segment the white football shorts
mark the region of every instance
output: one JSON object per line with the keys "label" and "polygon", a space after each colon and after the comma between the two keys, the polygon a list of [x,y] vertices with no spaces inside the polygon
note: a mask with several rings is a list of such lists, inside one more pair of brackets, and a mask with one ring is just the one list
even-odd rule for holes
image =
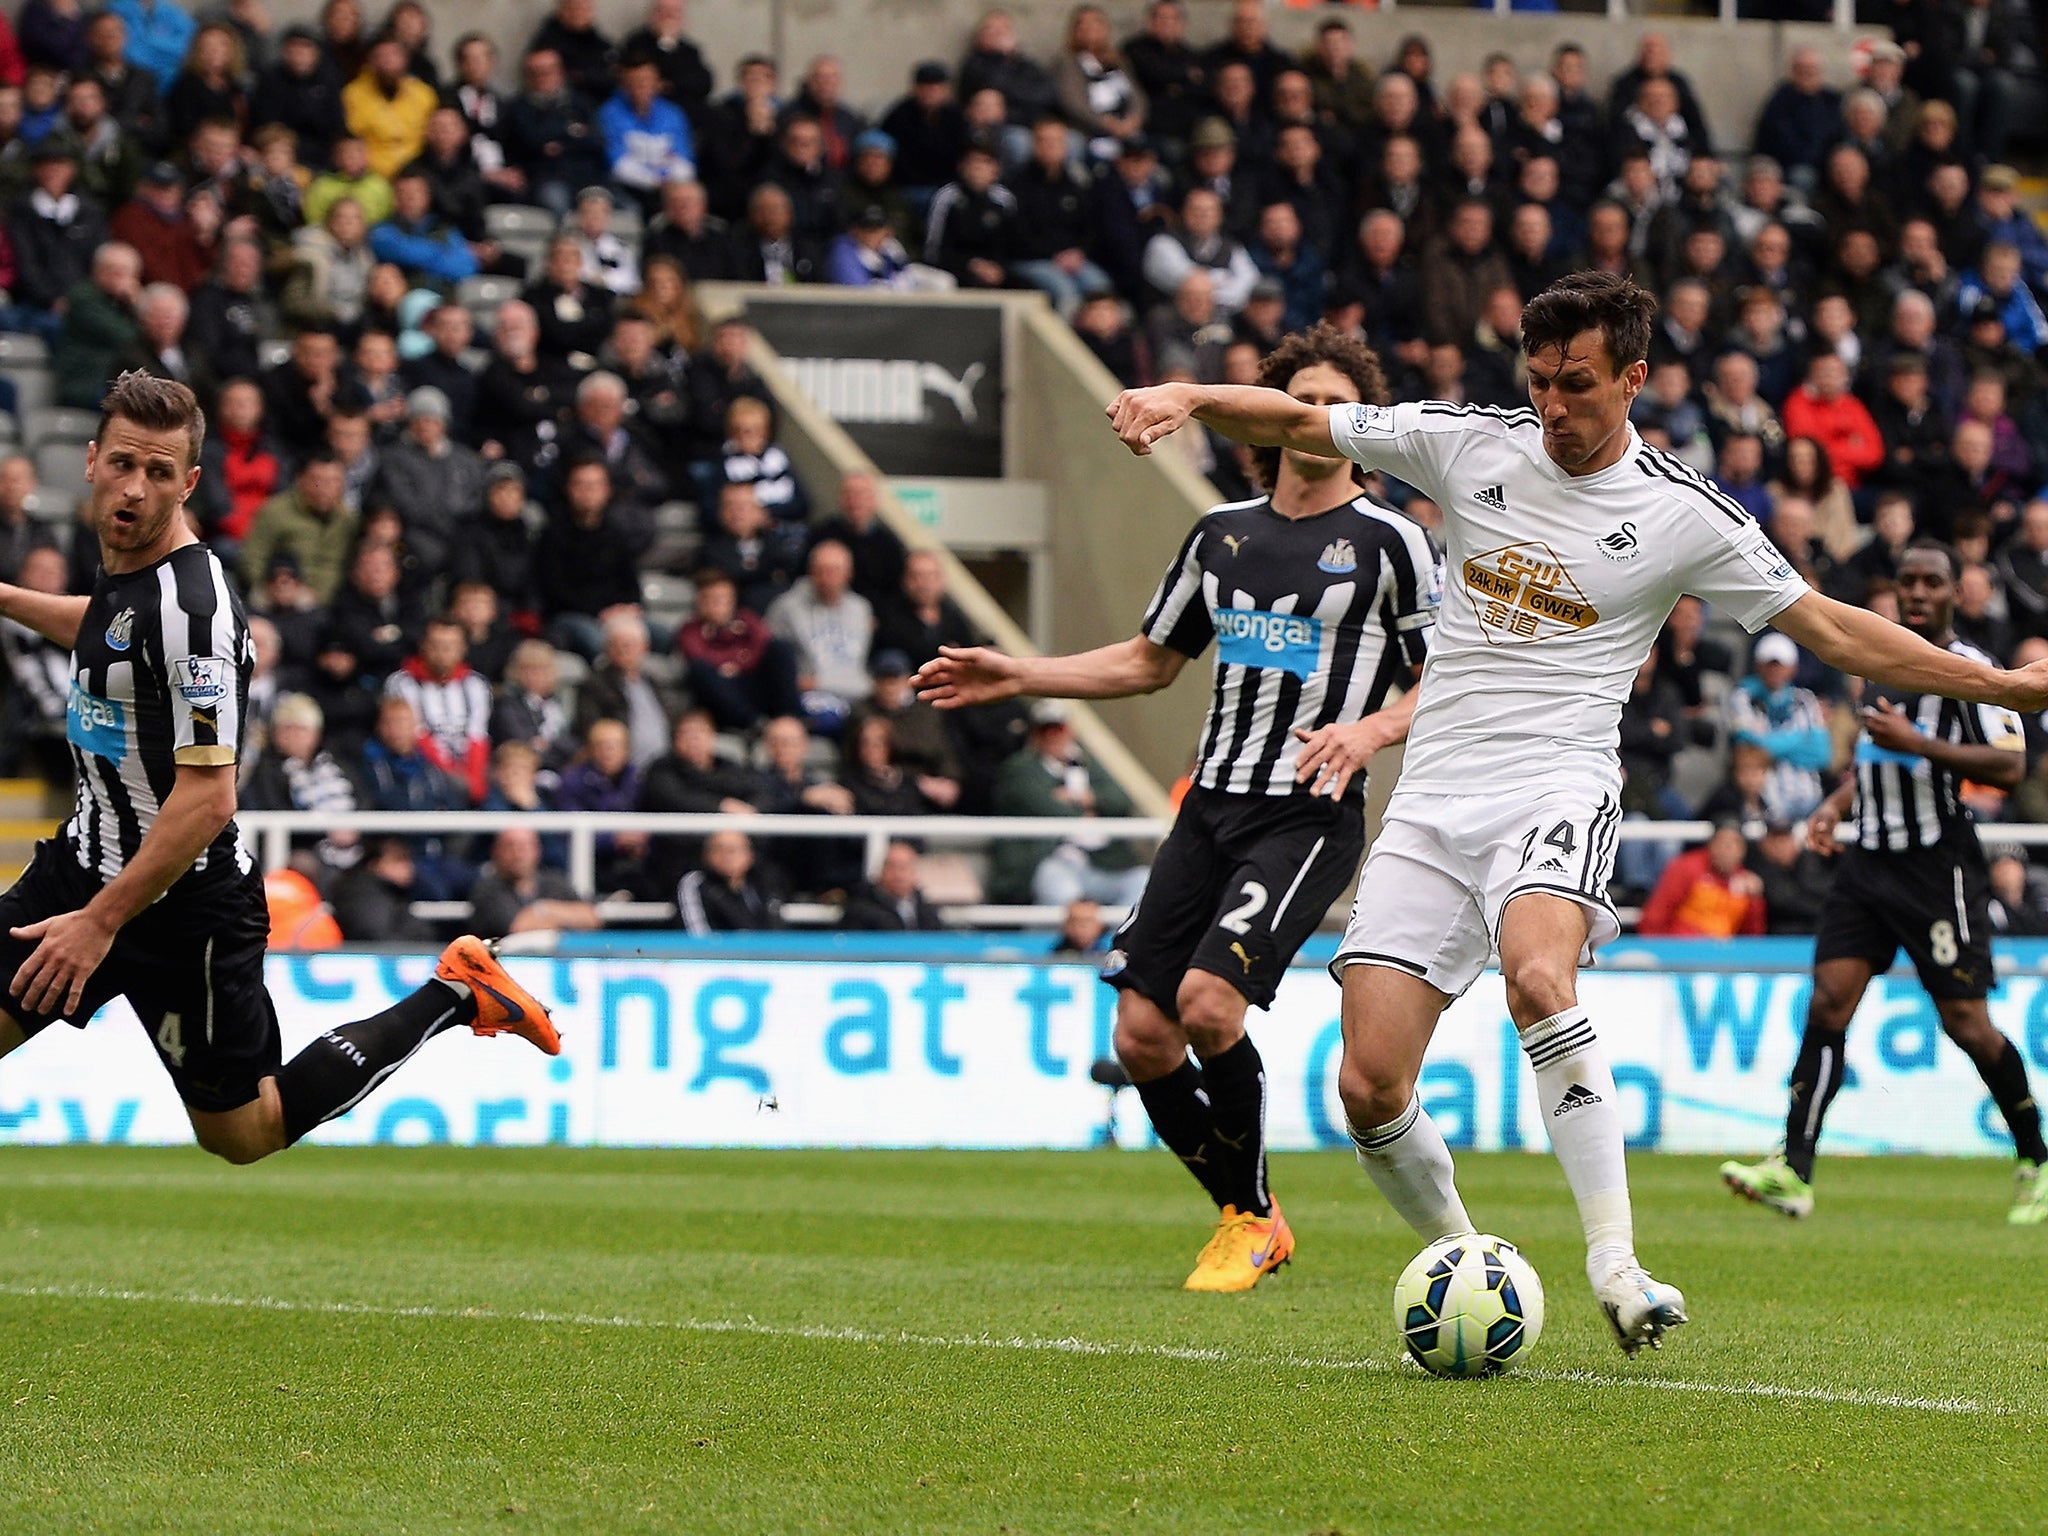
{"label": "white football shorts", "polygon": [[1582,773],[1508,793],[1439,794],[1396,790],[1364,866],[1349,923],[1330,970],[1341,983],[1344,970],[1355,964],[1382,965],[1411,973],[1455,998],[1480,977],[1496,950],[1502,912],[1512,898],[1526,892],[1546,892],[1575,900],[1587,910],[1592,927],[1579,964],[1591,964],[1593,951],[1619,934],[1619,922],[1608,900],[1621,816],[1618,781]]}

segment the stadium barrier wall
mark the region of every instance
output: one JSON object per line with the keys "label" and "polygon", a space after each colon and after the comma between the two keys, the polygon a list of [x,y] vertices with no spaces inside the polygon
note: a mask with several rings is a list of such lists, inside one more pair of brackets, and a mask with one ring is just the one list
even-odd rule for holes
{"label": "stadium barrier wall", "polygon": [[[514,959],[513,969],[559,1019],[565,1054],[551,1061],[518,1041],[444,1037],[360,1108],[314,1134],[328,1144],[1039,1148],[1150,1144],[1134,1094],[1112,1095],[1089,1079],[1090,1063],[1108,1053],[1115,995],[1085,963],[865,958],[856,946],[829,960],[635,953],[616,940],[610,955]],[[1805,950],[1728,948],[1739,969],[1596,971],[1583,978],[1583,997],[1611,1052],[1630,1145],[1639,1151],[1757,1151],[1778,1136],[1809,983],[1804,974],[1744,958]],[[1997,1154],[2009,1149],[1996,1113],[1966,1058],[1943,1038],[1933,1008],[1909,976],[1887,976],[1874,985],[1848,1038],[1848,1079],[1828,1126],[1829,1151]],[[85,1031],[53,1026],[0,1069],[0,1143],[187,1143],[185,1117],[133,1013],[117,1001]],[[1422,1099],[1455,1148],[1542,1150],[1548,1118],[1509,1023],[1500,977],[1491,973],[1448,1010],[1421,1081]],[[1303,966],[1287,975],[1274,1010],[1251,1021],[1269,1073],[1269,1129],[1275,1149],[1340,1148],[1338,990],[1321,971]],[[426,980],[432,955],[272,955],[268,975],[290,1054],[323,1029],[382,1009]],[[1992,999],[1992,1016],[2020,1045],[2036,1072],[2048,1072],[2048,977],[2014,973]],[[2037,966],[2048,945],[2011,946]]]}

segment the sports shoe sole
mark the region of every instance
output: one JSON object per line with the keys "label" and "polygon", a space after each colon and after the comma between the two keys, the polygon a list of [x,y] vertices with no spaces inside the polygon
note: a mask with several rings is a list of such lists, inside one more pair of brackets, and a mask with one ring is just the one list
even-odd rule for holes
{"label": "sports shoe sole", "polygon": [[1637,1331],[1633,1336],[1624,1330],[1619,1320],[1617,1306],[1603,1302],[1602,1307],[1625,1355],[1632,1359],[1646,1345],[1653,1350],[1661,1349],[1663,1336],[1672,1329],[1685,1325],[1690,1320],[1681,1307],[1670,1304],[1661,1305],[1653,1309],[1637,1327]]}
{"label": "sports shoe sole", "polygon": [[1741,1198],[1776,1211],[1790,1219],[1803,1220],[1811,1215],[1813,1207],[1810,1195],[1803,1202],[1787,1198],[1768,1195],[1748,1185],[1734,1175],[1724,1174],[1720,1178],[1726,1187]]}
{"label": "sports shoe sole", "polygon": [[560,1037],[546,1008],[511,977],[497,958],[495,946],[472,936],[462,936],[448,945],[435,969],[436,977],[469,986],[482,1005],[487,994],[496,1012],[509,1015],[491,1023],[480,1020],[470,1026],[477,1035],[515,1034],[548,1055],[560,1055]]}

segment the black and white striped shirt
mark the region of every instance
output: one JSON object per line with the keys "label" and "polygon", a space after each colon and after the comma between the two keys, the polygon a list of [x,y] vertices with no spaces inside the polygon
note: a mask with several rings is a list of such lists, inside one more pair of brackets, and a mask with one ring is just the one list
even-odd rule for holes
{"label": "black and white striped shirt", "polygon": [[[76,810],[61,834],[83,868],[110,882],[133,859],[175,782],[177,765],[232,765],[240,751],[254,651],[243,609],[210,549],[195,542],[151,565],[119,576],[99,573],[73,649],[66,729],[79,781]],[[172,890],[186,891],[245,874],[253,867],[232,821]]]}
{"label": "black and white striped shirt", "polygon": [[[1274,511],[1269,498],[1217,506],[1197,523],[1148,606],[1142,628],[1145,638],[1193,658],[1215,640],[1214,691],[1200,740],[1193,781],[1207,789],[1278,796],[1307,792],[1293,777],[1301,745],[1294,730],[1355,721],[1382,708],[1393,685],[1422,665],[1441,596],[1441,575],[1426,533],[1412,521],[1362,495],[1342,507],[1309,518],[1289,519]],[[1351,794],[1363,795],[1362,774],[1353,780]]]}
{"label": "black and white striped shirt", "polygon": [[[1855,760],[1854,842],[1868,851],[1900,852],[1975,839],[1973,816],[1958,794],[1959,776],[1923,757],[1880,749],[1865,733],[1858,738]],[[1869,687],[1863,697],[1868,707],[1880,699],[1899,707],[1925,736],[1949,743],[2024,751],[2024,731],[2018,715],[2000,706],[1960,702],[1932,694],[1916,695]],[[1946,647],[1952,653],[1992,667],[1998,663],[1968,643],[1953,638]]]}

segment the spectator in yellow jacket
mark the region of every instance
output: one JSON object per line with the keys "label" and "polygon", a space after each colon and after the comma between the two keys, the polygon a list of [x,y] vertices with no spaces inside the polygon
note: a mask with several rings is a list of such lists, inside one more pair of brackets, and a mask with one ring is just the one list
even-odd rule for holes
{"label": "spectator in yellow jacket", "polygon": [[394,38],[379,39],[370,51],[363,71],[342,90],[342,103],[349,132],[365,141],[371,170],[388,179],[422,152],[428,121],[439,104],[435,90],[407,72],[406,49]]}

